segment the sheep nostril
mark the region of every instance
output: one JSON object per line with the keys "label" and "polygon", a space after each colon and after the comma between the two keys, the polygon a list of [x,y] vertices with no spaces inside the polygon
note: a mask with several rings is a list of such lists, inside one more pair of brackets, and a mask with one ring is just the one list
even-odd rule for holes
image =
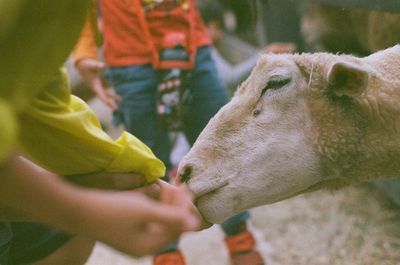
{"label": "sheep nostril", "polygon": [[192,170],[192,165],[188,164],[186,164],[179,170],[178,177],[178,183],[187,183],[189,180],[191,176]]}

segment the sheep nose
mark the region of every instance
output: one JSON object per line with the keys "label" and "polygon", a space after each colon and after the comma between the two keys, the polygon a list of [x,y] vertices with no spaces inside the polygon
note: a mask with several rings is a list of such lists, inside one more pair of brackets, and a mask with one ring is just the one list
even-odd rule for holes
{"label": "sheep nose", "polygon": [[177,178],[177,183],[186,183],[190,180],[193,166],[190,164],[188,163],[181,166],[178,171]]}

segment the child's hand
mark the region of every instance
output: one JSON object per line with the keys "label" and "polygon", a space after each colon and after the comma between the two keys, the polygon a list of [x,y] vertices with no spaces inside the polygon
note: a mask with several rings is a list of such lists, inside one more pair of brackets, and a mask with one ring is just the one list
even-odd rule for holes
{"label": "child's hand", "polygon": [[82,210],[76,214],[81,231],[76,231],[80,234],[85,234],[94,239],[100,240],[119,250],[135,256],[140,256],[153,254],[163,247],[177,239],[184,232],[194,230],[198,228],[199,222],[197,215],[193,214],[190,204],[191,204],[190,195],[182,189],[165,189],[161,186],[160,195],[161,201],[159,202],[137,191],[115,192],[90,192],[85,200],[80,200],[79,204],[84,206],[76,208]]}
{"label": "child's hand", "polygon": [[107,88],[104,83],[101,77],[101,73],[105,67],[104,63],[94,59],[89,58],[85,58],[77,61],[76,67],[85,81],[92,89],[96,93],[100,100],[113,110],[117,110],[118,108],[117,101],[120,101],[122,98],[112,90]]}
{"label": "child's hand", "polygon": [[[191,193],[187,189],[186,185],[181,184],[177,187],[170,184],[161,180],[156,183],[161,187],[161,201],[170,204],[180,205],[182,207],[186,208],[192,212],[192,213],[198,217],[199,221],[199,225],[197,230],[202,230],[208,228],[213,225],[205,220],[201,215],[197,208],[193,203],[193,197]],[[171,192],[175,190],[178,192]]]}

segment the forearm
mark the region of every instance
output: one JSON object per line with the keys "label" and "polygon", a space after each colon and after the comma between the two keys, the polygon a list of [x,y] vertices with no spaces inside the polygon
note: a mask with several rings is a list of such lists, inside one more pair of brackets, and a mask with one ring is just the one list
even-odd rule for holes
{"label": "forearm", "polygon": [[[193,230],[198,227],[198,219],[191,210],[191,204],[190,195],[182,189],[163,187],[160,196],[160,201],[150,199],[147,190],[141,190],[145,195],[130,191],[120,192],[112,192],[79,188],[64,182],[56,176],[35,166],[21,158],[14,156],[0,169],[0,205],[6,206],[10,213],[23,213],[24,217],[31,221],[46,223],[70,233],[81,235],[106,243],[120,250],[130,254],[139,256],[153,254],[162,247],[175,240],[183,232]],[[152,185],[156,193],[153,197],[157,196],[159,185]]]}
{"label": "forearm", "polygon": [[16,156],[12,156],[4,165],[0,170],[0,203],[2,212],[0,216],[2,219],[13,220],[18,220],[42,222],[73,232],[74,228],[69,224],[74,215],[72,212],[74,208],[75,202],[79,201],[82,193],[79,188],[74,187],[64,182],[53,174],[47,171],[41,170],[27,161]]}

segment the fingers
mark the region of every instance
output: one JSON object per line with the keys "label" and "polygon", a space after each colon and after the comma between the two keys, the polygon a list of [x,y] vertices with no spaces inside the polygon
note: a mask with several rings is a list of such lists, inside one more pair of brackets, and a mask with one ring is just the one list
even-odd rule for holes
{"label": "fingers", "polygon": [[104,91],[106,92],[105,93],[107,98],[106,99],[106,104],[114,111],[118,109],[118,105],[117,105],[116,101],[118,101],[122,100],[122,97],[114,92],[113,90],[108,89]]}
{"label": "fingers", "polygon": [[166,229],[170,229],[171,232],[180,233],[187,231],[192,231],[198,229],[200,224],[198,219],[196,215],[192,214],[192,212],[184,209],[155,202],[153,206],[151,207],[151,211],[148,212],[147,217],[150,222],[154,222],[157,224],[165,226]]}
{"label": "fingers", "polygon": [[163,181],[159,181],[158,183],[161,189],[160,194],[160,200],[161,202],[171,206],[176,207],[185,213],[189,219],[186,221],[189,221],[183,225],[187,225],[186,229],[192,230],[198,228],[200,223],[199,218],[200,215],[197,213],[195,208],[192,202],[192,197],[185,186],[176,187]]}
{"label": "fingers", "polygon": [[[140,257],[148,255],[153,255],[159,252],[160,250],[173,242],[177,242],[181,234],[182,233],[177,232],[173,232],[169,229],[164,226],[162,226],[155,224],[148,224],[144,231],[142,227],[142,232],[134,237],[135,240],[128,243],[123,245],[123,248],[121,250],[137,257]],[[128,248],[128,250],[124,249],[124,248]],[[128,245],[131,243],[133,245]]]}
{"label": "fingers", "polygon": [[147,186],[147,192],[152,189],[157,193],[159,194],[160,202],[153,201],[152,211],[147,215],[151,220],[158,223],[162,223],[171,227],[175,227],[179,230],[183,229],[186,231],[197,229],[199,222],[198,217],[192,210],[191,195],[187,191],[185,187],[177,187],[160,180],[157,183]]}
{"label": "fingers", "polygon": [[161,180],[157,182],[159,183],[161,190],[160,197],[160,201],[166,203],[170,205],[174,205],[187,210],[199,220],[199,224],[196,230],[202,230],[208,228],[214,224],[208,222],[204,219],[199,211],[193,202],[193,198],[192,193],[189,192],[186,185],[181,185],[177,187],[170,184]]}
{"label": "fingers", "polygon": [[96,94],[97,94],[101,101],[109,107],[114,111],[118,109],[118,106],[115,100],[111,97],[109,95],[106,89],[104,88],[100,88],[102,89],[95,89]]}
{"label": "fingers", "polygon": [[114,111],[118,110],[118,106],[114,100],[108,98],[104,98],[103,101],[104,103]]}
{"label": "fingers", "polygon": [[148,197],[158,201],[159,200],[160,200],[161,187],[156,183],[148,185],[136,189],[132,192],[137,192],[142,193]]}
{"label": "fingers", "polygon": [[122,98],[113,91],[106,88],[102,79],[100,75],[101,71],[103,71],[106,65],[103,62],[88,58],[79,61],[76,66],[79,71],[87,84],[90,86],[100,99],[100,100],[114,111],[118,109],[118,106],[116,102]]}
{"label": "fingers", "polygon": [[178,187],[170,184],[161,180],[158,182],[161,188],[160,201],[171,205],[175,205],[184,208],[188,209],[191,208],[192,200],[192,196],[187,189],[186,185],[182,185]]}
{"label": "fingers", "polygon": [[121,173],[106,173],[109,174],[109,180],[110,180],[109,184],[110,188],[118,190],[122,190],[135,189],[144,186],[146,182],[145,178],[143,176],[136,174],[131,174],[125,173],[127,174]]}
{"label": "fingers", "polygon": [[107,95],[111,98],[118,101],[123,99],[122,98],[122,97],[114,92],[115,91],[108,89],[110,90],[106,90]]}
{"label": "fingers", "polygon": [[117,94],[113,91],[104,87],[102,82],[100,78],[96,80],[97,81],[93,84],[93,88],[96,93],[102,102],[112,109],[114,111],[118,109],[118,106],[116,101],[118,101],[122,99],[122,97]]}
{"label": "fingers", "polygon": [[167,183],[163,182],[162,184],[161,201],[167,203],[171,205],[175,205],[184,209],[188,210],[199,220],[199,224],[196,230],[202,230],[210,227],[212,224],[208,222],[204,219],[199,211],[192,201],[193,201],[193,197],[191,193],[187,189],[186,185],[182,185],[178,187],[173,186]]}
{"label": "fingers", "polygon": [[158,250],[162,248],[165,247],[173,242],[177,242],[182,234],[182,231],[176,231],[164,225],[160,225],[156,224],[153,223],[152,225],[148,226],[148,236],[152,238],[153,238],[157,239],[153,241],[154,247],[157,251]]}

